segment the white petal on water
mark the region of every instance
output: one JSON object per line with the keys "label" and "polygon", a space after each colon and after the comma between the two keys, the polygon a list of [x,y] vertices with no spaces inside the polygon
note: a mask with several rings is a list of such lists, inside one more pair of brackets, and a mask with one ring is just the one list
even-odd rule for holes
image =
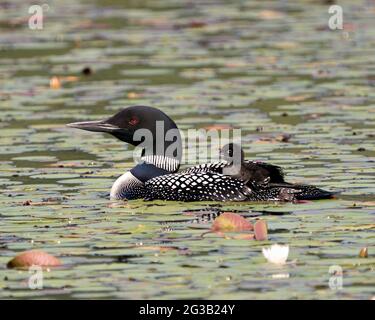
{"label": "white petal on water", "polygon": [[289,253],[289,246],[287,245],[285,246],[277,244],[275,244],[270,247],[262,249],[263,254],[267,261],[271,263],[282,265],[286,263]]}

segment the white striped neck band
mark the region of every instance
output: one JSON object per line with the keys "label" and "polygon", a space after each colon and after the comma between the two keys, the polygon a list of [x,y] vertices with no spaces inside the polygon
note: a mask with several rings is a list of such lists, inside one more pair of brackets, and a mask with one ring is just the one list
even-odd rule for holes
{"label": "white striped neck band", "polygon": [[165,170],[170,172],[174,172],[177,171],[180,165],[180,162],[176,159],[160,155],[150,155],[146,156],[142,156],[141,160],[147,163],[152,164],[157,167]]}

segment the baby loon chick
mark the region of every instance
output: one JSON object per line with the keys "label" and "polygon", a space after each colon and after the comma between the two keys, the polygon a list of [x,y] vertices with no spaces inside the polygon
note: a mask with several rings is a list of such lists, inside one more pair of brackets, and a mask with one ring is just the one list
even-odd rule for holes
{"label": "baby loon chick", "polygon": [[220,150],[220,154],[224,161],[228,162],[228,167],[223,168],[223,173],[237,179],[241,180],[246,184],[252,184],[255,182],[259,187],[274,188],[282,188],[280,192],[280,198],[285,197],[281,200],[305,199],[309,198],[314,199],[318,196],[320,199],[327,198],[331,198],[333,194],[324,190],[311,186],[290,184],[284,180],[284,174],[281,167],[265,163],[245,160],[244,152],[240,145],[233,143],[228,143]]}
{"label": "baby loon chick", "polygon": [[223,160],[227,161],[230,165],[223,170],[225,174],[229,175],[233,177],[242,180],[244,183],[248,183],[250,181],[255,182],[261,185],[265,185],[270,182],[279,183],[284,183],[284,175],[280,167],[260,162],[245,161],[244,152],[242,148],[237,144],[233,143],[229,143],[224,146],[220,151],[220,155]]}
{"label": "baby loon chick", "polygon": [[[307,192],[303,193],[293,187],[287,188],[283,185],[271,185],[260,178],[261,183],[250,179],[245,183],[241,178],[224,173],[229,165],[227,161],[201,164],[178,172],[182,156],[182,145],[180,133],[175,122],[164,113],[156,108],[145,106],[131,106],[120,111],[108,119],[93,121],[77,122],[68,124],[69,127],[90,131],[108,133],[122,141],[138,147],[142,148],[142,155],[138,164],[129,171],[125,173],[116,180],[111,189],[110,199],[137,199],[141,198],[149,200],[159,199],[164,200],[189,201],[256,201],[279,200],[294,200],[295,196],[288,198],[284,195],[298,193],[298,199],[318,199],[327,197],[328,192],[313,187]],[[283,177],[280,169],[278,179],[276,174],[271,175],[277,183]],[[268,165],[262,166],[272,171],[276,167]]]}

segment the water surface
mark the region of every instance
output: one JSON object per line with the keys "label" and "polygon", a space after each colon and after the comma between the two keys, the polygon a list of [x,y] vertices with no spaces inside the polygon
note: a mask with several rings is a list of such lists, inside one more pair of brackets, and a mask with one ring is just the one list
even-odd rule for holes
{"label": "water surface", "polygon": [[[374,247],[375,225],[375,89],[375,3],[370,1],[343,2],[345,30],[328,29],[328,5],[321,1],[143,1],[50,1],[43,30],[29,30],[27,24],[29,3],[20,0],[0,3],[0,184],[0,298],[255,299],[369,299],[375,295]],[[303,203],[203,203],[149,202],[138,201],[111,203],[108,199],[110,187],[118,176],[133,166],[132,148],[106,135],[83,132],[65,127],[65,123],[107,117],[124,107],[138,104],[150,105],[160,108],[174,119],[182,130],[205,128],[215,125],[240,128],[247,157],[271,162],[284,168],[289,181],[308,183],[341,193],[336,199]],[[211,234],[201,239],[200,234],[209,228],[213,217],[224,211],[237,212],[254,221],[260,217],[268,222],[269,241],[228,240]],[[44,273],[44,290],[30,290],[27,285],[29,272],[6,269],[6,263],[19,252],[39,248],[61,258],[65,266]],[[278,267],[268,264],[260,252],[263,247],[275,243],[290,245],[290,264]],[[331,265],[343,268],[343,290],[335,291],[328,287]],[[61,88],[50,88],[50,78],[61,77]],[[358,253],[362,247],[369,247],[369,259],[358,258]],[[84,67],[91,67],[92,75],[81,74]],[[283,134],[292,135],[286,143],[280,138]]]}

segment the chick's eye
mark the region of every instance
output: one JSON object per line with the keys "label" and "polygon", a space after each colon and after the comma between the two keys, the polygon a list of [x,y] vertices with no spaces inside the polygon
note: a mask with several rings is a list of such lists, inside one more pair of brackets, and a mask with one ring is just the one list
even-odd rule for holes
{"label": "chick's eye", "polygon": [[129,124],[133,126],[139,123],[139,119],[135,117],[133,117],[129,120]]}

